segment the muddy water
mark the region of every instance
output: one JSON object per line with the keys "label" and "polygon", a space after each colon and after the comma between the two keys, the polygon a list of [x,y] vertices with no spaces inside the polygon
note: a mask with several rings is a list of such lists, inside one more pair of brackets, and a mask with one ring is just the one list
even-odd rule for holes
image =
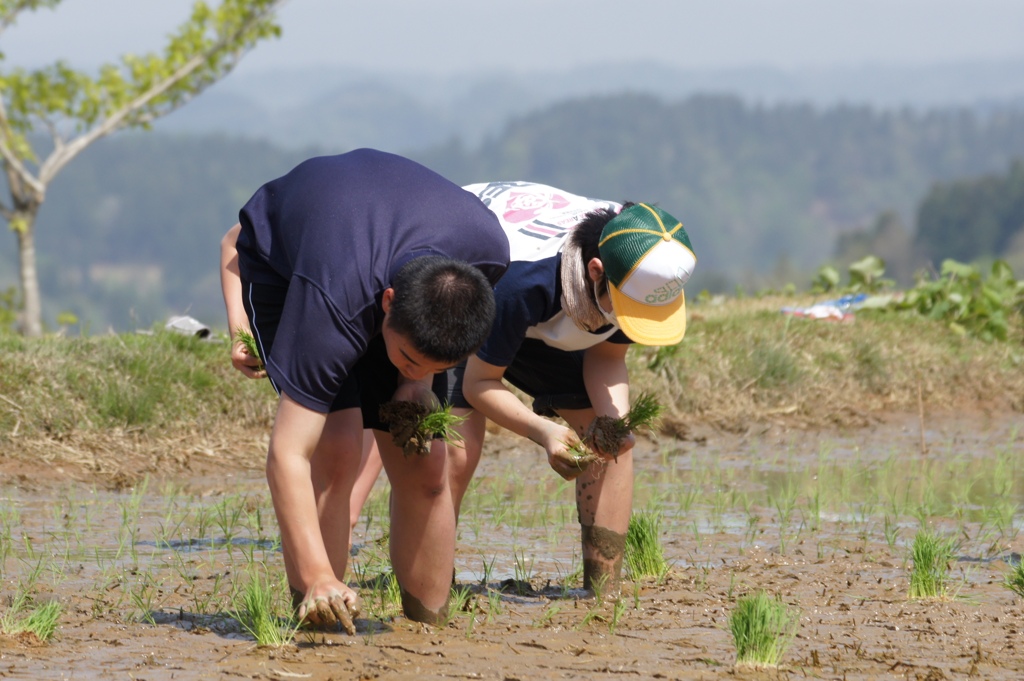
{"label": "muddy water", "polygon": [[[462,511],[455,580],[466,604],[446,627],[425,627],[402,619],[379,586],[386,572],[386,485],[381,481],[356,532],[350,579],[365,600],[357,634],[303,633],[283,648],[259,648],[239,624],[239,591],[256,575],[277,585],[278,607],[287,610],[277,532],[264,481],[257,473],[229,472],[215,479],[156,480],[120,494],[88,486],[3,487],[0,503],[3,614],[18,591],[27,587],[36,603],[55,598],[64,606],[56,636],[43,645],[26,636],[0,636],[0,676],[7,678],[128,678],[139,679],[260,678],[353,678],[606,679],[633,678],[1024,679],[1024,610],[1021,599],[1002,584],[1024,549],[1019,505],[1024,499],[1024,436],[1013,419],[947,421],[922,435],[914,420],[847,434],[815,434],[771,429],[745,438],[705,432],[701,441],[646,443],[637,453],[636,509],[659,514],[661,543],[671,567],[662,579],[625,580],[618,603],[584,598],[572,488],[548,470],[539,451],[497,438],[492,442]],[[764,671],[734,666],[736,651],[727,625],[737,599],[762,588],[800,611],[799,627],[778,668]],[[909,600],[910,546],[921,527],[957,541],[945,599]]]}

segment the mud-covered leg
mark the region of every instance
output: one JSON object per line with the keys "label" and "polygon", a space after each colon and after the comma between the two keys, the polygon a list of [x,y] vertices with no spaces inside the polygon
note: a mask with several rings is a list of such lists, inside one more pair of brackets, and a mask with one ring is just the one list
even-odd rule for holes
{"label": "mud-covered leg", "polygon": [[404,589],[400,589],[403,611],[406,617],[411,620],[437,626],[444,625],[448,620],[450,604],[450,594],[440,609],[432,609],[425,606],[419,599],[412,595]]}
{"label": "mud-covered leg", "polygon": [[621,569],[623,560],[625,543],[625,533],[621,533],[598,526],[581,524],[581,536],[583,551],[583,580],[585,589],[597,595],[614,595],[618,593],[621,579]]}
{"label": "mud-covered leg", "polygon": [[455,516],[447,475],[446,452],[443,441],[436,440],[427,456],[405,456],[401,449],[394,445],[388,432],[375,431],[382,460],[392,486],[391,510],[390,553],[393,567],[401,588],[404,614],[410,619],[430,624],[442,623],[447,620],[452,571],[454,566]]}
{"label": "mud-covered leg", "polygon": [[[600,462],[592,465],[576,479],[576,502],[580,525],[584,574],[584,588],[604,596],[618,594],[626,537],[632,505],[634,476],[632,450],[618,456],[617,461]],[[592,410],[573,410],[559,413],[576,432],[582,434],[595,417]]]}
{"label": "mud-covered leg", "polygon": [[591,466],[576,482],[577,506],[581,528],[582,553],[584,572],[584,588],[600,595],[613,596],[618,594],[624,555],[625,543],[632,503],[633,468],[632,453],[618,456],[618,461]]}

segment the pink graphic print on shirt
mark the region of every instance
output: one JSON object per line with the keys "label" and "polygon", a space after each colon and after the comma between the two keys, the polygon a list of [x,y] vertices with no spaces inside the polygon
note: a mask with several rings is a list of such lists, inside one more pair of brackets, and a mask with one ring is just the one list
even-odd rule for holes
{"label": "pink graphic print on shirt", "polygon": [[513,224],[532,221],[542,212],[563,209],[570,204],[569,200],[559,194],[547,194],[520,192],[510,192],[510,194],[503,217],[506,222]]}

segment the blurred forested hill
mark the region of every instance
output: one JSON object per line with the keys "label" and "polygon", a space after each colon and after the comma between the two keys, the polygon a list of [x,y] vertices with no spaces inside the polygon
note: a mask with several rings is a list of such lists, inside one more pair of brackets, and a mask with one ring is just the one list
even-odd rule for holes
{"label": "blurred forested hill", "polygon": [[[570,191],[604,198],[655,202],[683,220],[700,260],[691,287],[719,290],[809,280],[813,270],[833,256],[842,237],[870,227],[882,213],[895,216],[912,232],[921,202],[936,184],[1007,173],[1015,159],[1024,158],[1024,108],[1009,106],[882,109],[853,105],[754,104],[734,96],[688,96],[674,101],[640,93],[576,98],[524,115],[474,143],[455,140],[427,148],[408,147],[400,136],[394,145],[375,145],[411,156],[460,183],[502,179],[522,179],[550,183]],[[185,312],[219,328],[224,325],[217,270],[219,238],[236,220],[238,209],[262,182],[282,174],[308,155],[347,152],[372,134],[348,138],[325,134],[318,145],[298,150],[235,136],[161,131],[104,139],[68,167],[52,186],[38,220],[37,241],[46,317],[51,323],[59,311],[74,312],[87,332],[145,327]],[[16,282],[14,237],[9,235],[0,252],[0,289]],[[1000,253],[958,253],[956,243],[929,243],[920,250],[931,257],[992,257]]]}

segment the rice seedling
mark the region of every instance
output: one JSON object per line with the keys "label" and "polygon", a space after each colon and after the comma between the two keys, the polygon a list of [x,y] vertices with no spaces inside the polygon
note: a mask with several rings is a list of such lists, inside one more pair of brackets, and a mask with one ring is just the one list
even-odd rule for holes
{"label": "rice seedling", "polygon": [[481,556],[482,568],[481,585],[486,587],[490,581],[493,574],[494,565],[497,558],[497,555],[492,556],[491,560],[488,562],[483,554]]}
{"label": "rice seedling", "polygon": [[534,567],[535,557],[531,556],[527,562],[524,551],[514,550],[513,554],[514,558],[514,565],[515,581],[518,589],[522,589],[522,585],[531,585]]}
{"label": "rice seedling", "polygon": [[551,604],[533,624],[534,627],[539,628],[548,626],[556,615],[562,610],[563,606],[559,604]]}
{"label": "rice seedling", "polygon": [[401,588],[393,572],[381,573],[371,579],[364,579],[365,572],[356,571],[360,576],[360,582],[369,589],[362,598],[368,616],[382,621],[386,621],[395,618],[401,611],[402,606],[401,595]]}
{"label": "rice seedling", "polygon": [[691,521],[691,527],[694,538],[697,544],[698,550],[702,548],[703,544],[703,538],[700,527],[697,520],[695,519]]}
{"label": "rice seedling", "polygon": [[195,613],[200,615],[207,614],[213,614],[219,610],[214,606],[219,603],[221,586],[224,573],[216,573],[209,578],[214,580],[208,591],[202,592],[197,592],[194,588],[191,599]]}
{"label": "rice seedling", "polygon": [[614,635],[622,617],[626,611],[628,606],[626,601],[618,597],[614,602],[612,615],[609,624],[609,633]]}
{"label": "rice seedling", "polygon": [[256,368],[263,371],[264,367],[262,358],[257,346],[255,339],[248,330],[238,327],[235,333],[235,342],[241,343],[248,354],[260,360],[260,364]]}
{"label": "rice seedling", "polygon": [[[589,625],[592,621],[605,622],[605,618],[600,612],[604,605],[604,599],[599,594],[594,601],[594,605],[590,607],[580,622],[575,628],[580,630]],[[595,595],[600,590],[595,587]]]}
{"label": "rice seedling", "polygon": [[885,538],[890,550],[894,550],[898,539],[900,530],[896,521],[889,514],[885,514],[883,521],[883,530]]}
{"label": "rice seedling", "polygon": [[264,535],[267,530],[264,519],[265,511],[264,500],[260,500],[260,503],[250,503],[248,500],[243,509],[245,516],[245,526],[250,530],[250,535],[256,540],[261,542],[264,541]]}
{"label": "rice seedling", "polygon": [[158,528],[156,534],[156,542],[158,546],[163,546],[167,547],[171,546],[176,537],[183,538],[183,527],[188,518],[188,513],[181,513],[177,515],[176,523],[170,507],[165,516],[158,524]]}
{"label": "rice seedling", "polygon": [[137,611],[134,619],[152,625],[156,624],[154,614],[159,606],[156,600],[160,592],[161,582],[155,581],[153,575],[149,572],[140,573],[140,578],[136,588],[131,589],[129,593],[130,598]]}
{"label": "rice seedling", "polygon": [[606,593],[606,588],[615,586],[612,575],[608,574],[602,574],[592,579],[590,585],[590,590],[592,591],[595,603],[595,608],[604,603]]}
{"label": "rice seedling", "polygon": [[511,505],[506,505],[504,504],[499,506],[494,507],[491,514],[493,525],[496,529],[499,527],[505,522],[506,518],[511,512]]}
{"label": "rice seedling", "polygon": [[634,610],[640,610],[640,605],[641,589],[639,583],[633,583],[633,606]]}
{"label": "rice seedling", "polygon": [[4,578],[6,574],[5,565],[13,549],[13,541],[10,535],[6,532],[0,534],[0,579]]}
{"label": "rice seedling", "polygon": [[703,491],[698,484],[692,484],[684,487],[678,487],[676,500],[681,512],[685,514],[689,513]]}
{"label": "rice seedling", "polygon": [[243,511],[244,497],[229,496],[217,503],[213,510],[215,523],[220,531],[222,541],[230,553],[236,533],[236,529]]}
{"label": "rice seedling", "polygon": [[291,644],[301,625],[290,615],[283,618],[278,616],[275,606],[275,588],[269,581],[253,571],[239,597],[239,607],[232,614],[246,632],[255,639],[258,647],[278,648]]}
{"label": "rice seedling", "polygon": [[396,575],[392,572],[389,572],[386,577],[383,594],[382,604],[392,609],[395,614],[401,609],[401,588]]}
{"label": "rice seedling", "polygon": [[64,608],[58,600],[51,600],[41,604],[31,604],[27,589],[21,588],[14,596],[9,607],[0,618],[0,632],[9,635],[14,635],[26,632],[33,634],[39,641],[46,642],[53,636]]}
{"label": "rice seedling", "polygon": [[387,489],[376,489],[371,494],[363,508],[364,528],[364,536],[369,535],[378,519],[383,519],[383,530],[386,535],[387,531],[387,522],[389,515],[389,494]]}
{"label": "rice seedling", "polygon": [[1016,563],[1012,565],[1010,572],[1005,577],[1004,582],[1004,586],[1019,597],[1024,598],[1024,560],[1018,559]]}
{"label": "rice seedling", "polygon": [[664,408],[652,393],[643,392],[638,395],[625,415],[618,418],[607,416],[597,416],[581,440],[569,443],[569,455],[573,457],[574,463],[582,470],[602,459],[595,452],[606,452],[612,454],[616,461],[619,448],[626,437],[641,430],[653,428],[664,410]]}
{"label": "rice seedling", "polygon": [[487,594],[488,598],[487,621],[489,623],[495,620],[503,611],[502,600],[502,595],[500,591],[492,589],[488,589]]}
{"label": "rice seedling", "polygon": [[729,626],[736,649],[736,664],[760,667],[776,667],[794,638],[799,621],[797,612],[777,597],[773,598],[763,591],[759,591],[756,595],[739,598],[729,618]]}
{"label": "rice seedling", "polygon": [[788,526],[797,502],[798,491],[792,481],[788,481],[785,487],[779,490],[778,493],[769,493],[769,501],[776,509],[780,526],[780,532],[785,530]]}
{"label": "rice seedling", "polygon": [[476,611],[476,605],[472,591],[469,587],[465,587],[453,586],[451,590],[448,605],[448,609],[442,626],[446,626],[455,620],[460,613],[468,613],[469,619],[467,637],[471,636],[472,629],[475,623]]}
{"label": "rice seedling", "polygon": [[920,529],[914,537],[911,551],[912,569],[910,577],[909,599],[947,598],[949,594],[949,563],[953,558],[957,545],[956,538],[944,537],[925,529]]}
{"label": "rice seedling", "polygon": [[730,506],[729,497],[730,494],[726,486],[721,484],[716,486],[711,502],[711,520],[713,528],[720,533],[725,530],[725,515]]}
{"label": "rice seedling", "polygon": [[459,446],[464,443],[457,428],[466,418],[452,414],[452,407],[449,403],[432,410],[416,401],[396,400],[381,404],[379,415],[382,421],[388,424],[394,443],[401,448],[406,457],[414,454],[427,455],[434,438],[439,438],[447,443]]}
{"label": "rice seedling", "polygon": [[574,549],[571,563],[567,572],[562,573],[561,565],[556,563],[556,570],[559,575],[558,583],[560,588],[560,592],[561,598],[568,598],[571,589],[581,585],[583,577],[583,566],[579,561],[580,556]]}
{"label": "rice seedling", "polygon": [[986,506],[984,512],[986,520],[991,523],[1000,536],[1011,540],[1015,538],[1018,532],[1014,524],[1014,520],[1020,508],[1018,504],[1006,497],[1000,496],[990,504]]}
{"label": "rice seedling", "polygon": [[668,564],[664,556],[664,550],[660,540],[661,513],[656,511],[642,511],[634,514],[630,517],[626,536],[625,559],[631,576],[634,580],[655,577],[660,580],[668,570]]}

